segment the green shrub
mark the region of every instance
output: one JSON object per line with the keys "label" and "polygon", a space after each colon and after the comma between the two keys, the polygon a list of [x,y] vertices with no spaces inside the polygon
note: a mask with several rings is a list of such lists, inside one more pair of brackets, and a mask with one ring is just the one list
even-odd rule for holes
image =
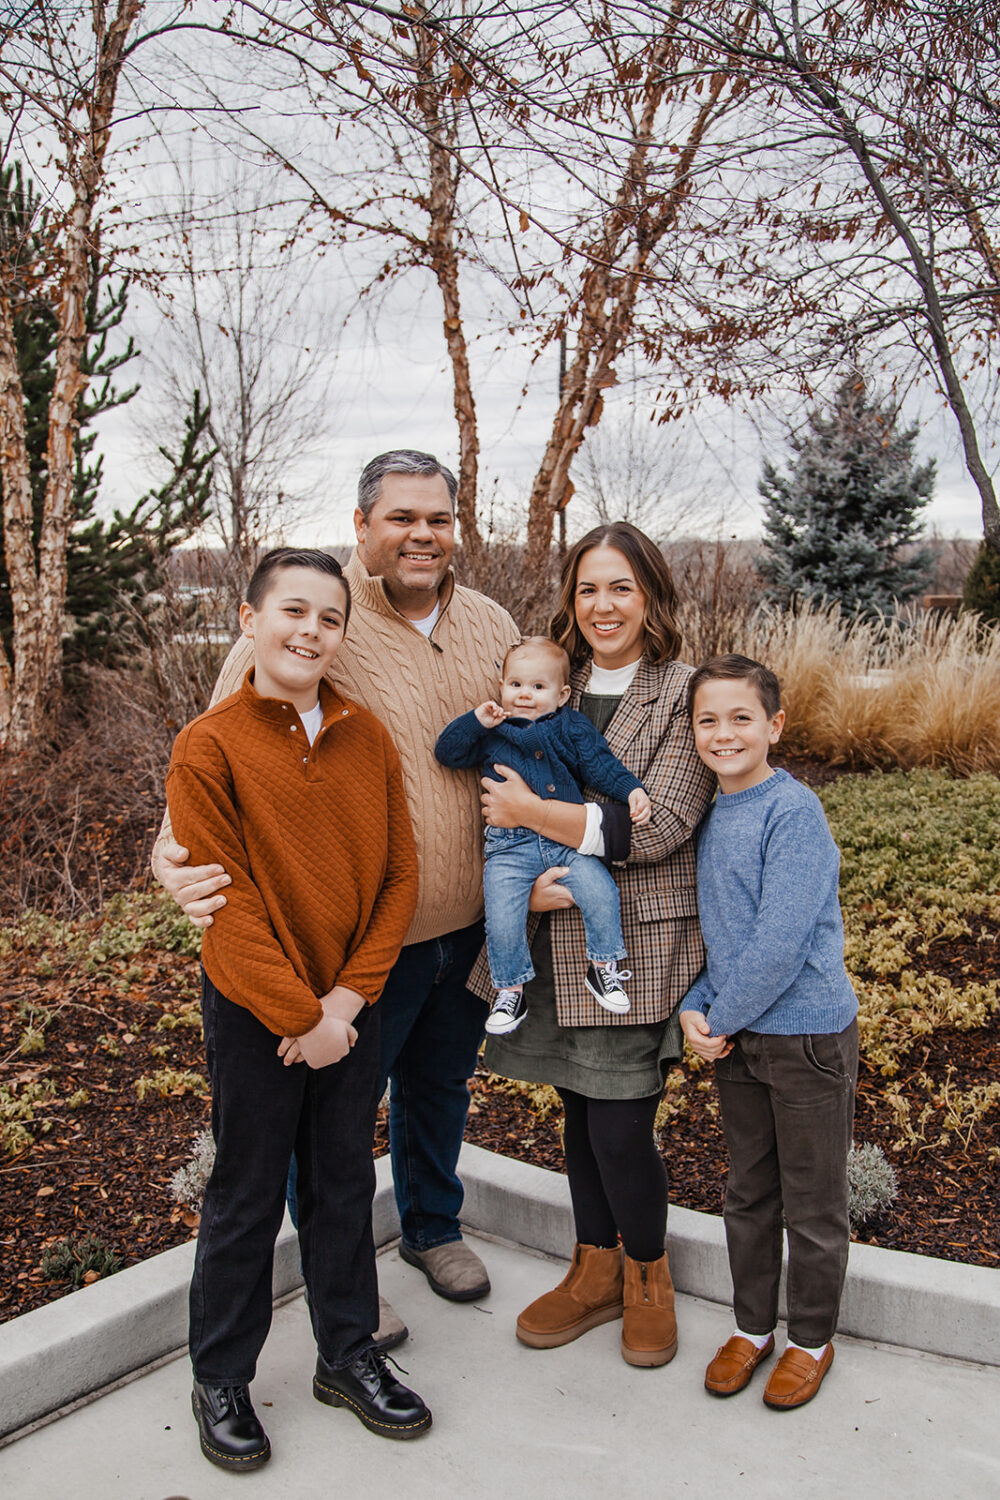
{"label": "green shrub", "polygon": [[848,1189],[848,1205],[851,1227],[854,1231],[869,1219],[875,1217],[892,1205],[898,1193],[898,1182],[896,1172],[880,1147],[869,1143],[853,1145],[848,1157],[847,1167]]}
{"label": "green shrub", "polygon": [[196,1137],[188,1162],[174,1173],[170,1180],[171,1196],[175,1202],[195,1213],[200,1212],[204,1192],[214,1164],[215,1154],[215,1141],[210,1131],[203,1131]]}
{"label": "green shrub", "polygon": [[[94,1234],[89,1233],[78,1240],[68,1238],[44,1252],[40,1263],[43,1274],[50,1281],[70,1281],[74,1287],[80,1287],[88,1277],[88,1273],[96,1273],[97,1278],[111,1275],[121,1269],[123,1263],[121,1257]],[[97,1279],[91,1275],[90,1280]]]}
{"label": "green shrub", "polygon": [[1000,554],[990,548],[983,541],[967,577],[963,591],[963,609],[977,613],[983,623],[1000,623]]}
{"label": "green shrub", "polygon": [[36,1125],[44,1134],[51,1129],[51,1120],[39,1118],[36,1111],[54,1097],[56,1090],[54,1083],[47,1079],[23,1083],[0,1084],[0,1147],[6,1155],[17,1155],[34,1142]]}

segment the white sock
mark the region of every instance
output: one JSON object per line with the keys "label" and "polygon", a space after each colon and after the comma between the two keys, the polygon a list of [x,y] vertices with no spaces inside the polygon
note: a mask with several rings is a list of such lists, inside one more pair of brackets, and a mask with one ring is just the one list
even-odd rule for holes
{"label": "white sock", "polygon": [[747,1333],[737,1327],[734,1334],[750,1342],[758,1349],[763,1348],[772,1336],[772,1334],[758,1335]]}
{"label": "white sock", "polygon": [[827,1344],[817,1347],[802,1346],[789,1338],[787,1341],[787,1347],[801,1350],[817,1361],[822,1357],[829,1345]]}

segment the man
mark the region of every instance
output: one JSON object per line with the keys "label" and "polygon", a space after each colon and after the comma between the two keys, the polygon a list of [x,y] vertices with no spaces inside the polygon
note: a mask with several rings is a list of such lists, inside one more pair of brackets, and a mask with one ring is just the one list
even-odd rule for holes
{"label": "man", "polygon": [[[457,585],[450,566],[455,544],[455,477],[431,455],[400,449],[374,458],[361,473],[354,521],[358,547],[344,570],[353,595],[350,632],[328,676],[341,695],[371,710],[387,727],[399,751],[419,858],[420,892],[415,916],[379,1003],[382,1027],[382,1070],[390,1082],[390,1146],[404,1260],[422,1269],[435,1293],[458,1302],[485,1296],[491,1286],[483,1261],[462,1239],[458,1216],[464,1194],[456,1170],[468,1108],[467,1080],[474,1070],[486,1014],[483,1003],[466,989],[466,979],[482,944],[482,831],[477,773],[447,771],[436,762],[432,749],[440,729],[473,703],[494,695],[502,661],[520,633],[505,610],[481,594]],[[153,855],[153,872],[197,924],[206,927],[225,902],[223,889],[230,879],[220,865],[187,867],[187,851],[175,843],[166,819]],[[214,700],[236,691],[251,663],[249,642],[234,645],[216,683]],[[379,1347],[391,1348],[407,1336],[402,1320],[380,1299]]]}

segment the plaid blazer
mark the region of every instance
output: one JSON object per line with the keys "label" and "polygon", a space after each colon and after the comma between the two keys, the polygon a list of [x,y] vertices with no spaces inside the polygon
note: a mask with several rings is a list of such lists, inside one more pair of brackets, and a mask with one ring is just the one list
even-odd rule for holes
{"label": "plaid blazer", "polygon": [[[653,804],[650,823],[633,829],[629,859],[612,870],[620,891],[627,964],[635,976],[627,987],[633,1005],[627,1015],[615,1016],[600,1008],[583,983],[586,966],[583,922],[576,908],[552,912],[550,919],[558,1022],[563,1026],[649,1024],[669,1019],[705,962],[697,909],[694,832],[712,800],[717,780],[696,754],[685,698],[692,667],[676,662],[655,665],[644,659],[604,733],[611,750],[642,782]],[[483,999],[493,996],[488,967],[482,954],[470,977],[469,987]],[[570,705],[577,709],[590,672],[589,661],[572,673]],[[586,800],[609,801],[587,787]],[[529,918],[529,931],[532,935],[538,918]]]}

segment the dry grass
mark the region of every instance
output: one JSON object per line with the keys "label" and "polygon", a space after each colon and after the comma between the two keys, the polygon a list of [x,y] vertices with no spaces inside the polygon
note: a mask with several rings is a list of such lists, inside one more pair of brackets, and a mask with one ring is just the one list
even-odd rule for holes
{"label": "dry grass", "polygon": [[836,607],[814,607],[791,613],[763,610],[748,624],[742,650],[769,664],[781,678],[788,719],[783,743],[789,751],[852,766],[940,766],[960,775],[1000,769],[1000,629],[982,630],[973,616],[880,620],[845,619]]}

